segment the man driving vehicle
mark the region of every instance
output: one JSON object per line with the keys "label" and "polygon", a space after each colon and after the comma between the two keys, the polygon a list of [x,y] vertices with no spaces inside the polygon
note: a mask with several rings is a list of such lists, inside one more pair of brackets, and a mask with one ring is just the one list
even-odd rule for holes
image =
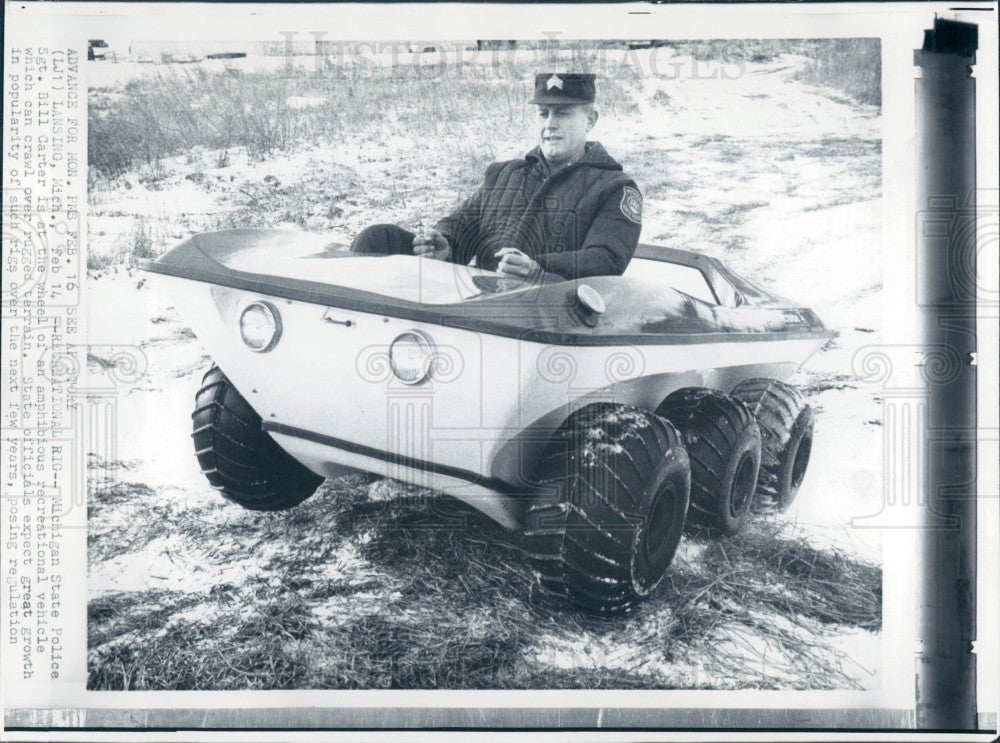
{"label": "man driving vehicle", "polygon": [[637,246],[641,228],[642,198],[636,184],[598,142],[586,139],[599,118],[595,106],[595,74],[544,73],[536,75],[533,103],[536,107],[539,144],[522,158],[489,165],[482,185],[451,214],[417,235],[394,225],[373,225],[360,232],[351,247],[352,252],[374,254],[412,254],[481,268],[531,279],[546,271],[568,279],[623,273]]}

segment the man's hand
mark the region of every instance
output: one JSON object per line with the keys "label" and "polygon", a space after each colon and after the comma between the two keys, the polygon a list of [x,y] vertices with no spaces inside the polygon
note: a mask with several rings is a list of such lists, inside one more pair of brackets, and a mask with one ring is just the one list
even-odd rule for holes
{"label": "man's hand", "polygon": [[496,252],[495,257],[501,258],[497,271],[510,275],[530,279],[535,277],[542,273],[542,266],[517,248],[503,248]]}
{"label": "man's hand", "polygon": [[416,234],[413,241],[413,249],[414,255],[427,257],[438,260],[450,260],[452,252],[447,239],[443,234],[432,228],[429,228]]}

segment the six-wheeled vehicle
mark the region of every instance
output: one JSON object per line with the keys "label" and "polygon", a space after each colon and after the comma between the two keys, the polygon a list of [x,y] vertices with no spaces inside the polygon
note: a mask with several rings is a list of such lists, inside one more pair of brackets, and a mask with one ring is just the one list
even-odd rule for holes
{"label": "six-wheeled vehicle", "polygon": [[411,256],[357,256],[319,236],[276,230],[232,230],[194,236],[143,267],[160,277],[213,359],[195,403],[193,437],[197,457],[211,486],[246,509],[273,510],[293,507],[312,494],[324,478],[359,469],[435,489],[470,504],[505,526],[519,531],[539,585],[588,610],[606,614],[627,610],[653,591],[668,569],[685,528],[724,537],[743,527],[756,497],[786,508],[802,483],[812,442],[813,413],[797,391],[783,381],[832,336],[812,311],[761,289],[709,256],[641,244],[625,274],[570,281],[546,274],[530,282],[471,267]]}

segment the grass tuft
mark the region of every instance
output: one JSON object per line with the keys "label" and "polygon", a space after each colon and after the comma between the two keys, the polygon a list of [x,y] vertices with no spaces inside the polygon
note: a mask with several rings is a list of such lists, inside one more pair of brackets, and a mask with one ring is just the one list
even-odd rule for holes
{"label": "grass tuft", "polygon": [[[261,562],[264,566],[244,581],[220,584],[203,593],[143,592],[105,596],[90,602],[90,689],[378,688],[694,688],[728,686],[772,688],[849,688],[857,685],[857,672],[823,639],[846,630],[878,630],[881,613],[880,569],[835,550],[819,548],[764,520],[725,543],[687,539],[659,591],[630,615],[612,620],[591,617],[536,593],[516,537],[475,511],[440,494],[360,474],[328,481],[315,496],[294,510],[276,514],[255,514],[220,505],[171,524],[179,540],[198,548],[205,567]],[[698,672],[678,670],[694,656],[705,659]],[[569,651],[572,663],[558,660]]]}

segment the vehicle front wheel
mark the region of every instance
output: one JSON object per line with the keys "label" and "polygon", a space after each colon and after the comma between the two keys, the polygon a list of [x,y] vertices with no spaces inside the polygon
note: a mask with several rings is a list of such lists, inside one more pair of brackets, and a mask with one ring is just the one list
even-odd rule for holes
{"label": "vehicle front wheel", "polygon": [[692,474],[691,500],[688,518],[689,526],[716,536],[730,536],[741,530],[750,514],[756,488],[761,459],[761,437],[758,426],[746,405],[729,396],[711,389],[690,387],[678,390],[666,398],[657,409],[657,414],[670,420],[680,432],[689,455]]}
{"label": "vehicle front wheel", "polygon": [[674,556],[682,534],[690,490],[690,472],[687,455],[674,426],[648,411],[624,405],[596,402],[573,413],[555,433],[544,453],[534,480],[545,490],[528,509],[524,533],[525,549],[540,586],[582,608],[602,615],[627,611],[656,588],[664,576]]}
{"label": "vehicle front wheel", "polygon": [[323,479],[292,458],[261,427],[261,418],[217,366],[213,365],[205,375],[201,387],[196,396],[196,405],[192,416],[194,429],[192,435],[198,461],[211,486],[228,499],[247,509],[261,511],[275,511],[294,507],[313,494]]}

